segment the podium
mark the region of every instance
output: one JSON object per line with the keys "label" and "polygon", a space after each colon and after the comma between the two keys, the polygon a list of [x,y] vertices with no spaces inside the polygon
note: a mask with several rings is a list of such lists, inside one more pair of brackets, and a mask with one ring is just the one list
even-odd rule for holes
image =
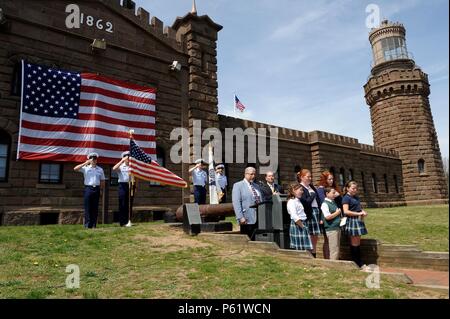
{"label": "podium", "polygon": [[287,211],[287,196],[283,195],[273,194],[271,200],[259,205],[257,209],[257,228],[255,238],[256,241],[268,241],[277,243],[280,248],[288,249],[290,245],[289,233],[290,221],[290,216]]}

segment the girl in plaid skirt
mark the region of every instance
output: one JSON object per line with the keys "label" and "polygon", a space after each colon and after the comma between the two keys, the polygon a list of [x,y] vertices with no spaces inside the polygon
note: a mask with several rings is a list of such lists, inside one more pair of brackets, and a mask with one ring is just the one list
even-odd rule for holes
{"label": "girl in plaid skirt", "polygon": [[301,250],[312,250],[313,246],[310,238],[309,233],[308,227],[306,223],[306,215],[302,203],[299,201],[303,193],[303,187],[298,183],[292,183],[289,187],[288,191],[288,195],[287,210],[291,217],[290,232],[290,247],[294,249]]}
{"label": "girl in plaid skirt", "polygon": [[[317,195],[317,191],[311,183],[312,179],[310,171],[306,169],[302,169],[297,175],[298,180],[303,188],[303,193],[301,199],[300,199],[305,211],[307,218],[307,223],[310,236],[313,246],[312,255],[316,258],[316,249],[319,235],[324,232],[322,230],[323,227],[321,218],[321,214],[320,210],[321,202]],[[328,244],[324,240],[324,245]]]}
{"label": "girl in plaid skirt", "polygon": [[344,213],[347,217],[347,221],[345,227],[345,232],[350,236],[350,240],[351,246],[350,245],[352,259],[359,267],[363,267],[363,264],[361,260],[360,249],[360,244],[361,236],[368,233],[364,222],[364,218],[368,214],[362,209],[360,201],[357,195],[358,190],[357,187],[357,183],[354,181],[349,181],[345,187],[346,195],[344,196],[342,201]]}

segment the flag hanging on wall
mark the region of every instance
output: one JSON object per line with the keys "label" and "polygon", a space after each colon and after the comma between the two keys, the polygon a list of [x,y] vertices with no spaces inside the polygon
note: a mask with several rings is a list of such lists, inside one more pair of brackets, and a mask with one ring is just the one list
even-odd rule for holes
{"label": "flag hanging on wall", "polygon": [[82,162],[86,160],[86,155],[91,152],[99,153],[99,162],[110,164],[117,162],[121,157],[122,152],[129,149],[129,130],[134,129],[134,137],[140,144],[147,154],[156,154],[155,131],[155,111],[156,89],[132,84],[91,73],[70,72],[28,63],[22,60],[22,99],[18,149],[17,159]]}
{"label": "flag hanging on wall", "polygon": [[163,167],[162,167],[147,154],[131,139],[130,142],[130,156],[129,160],[130,164],[130,168],[129,173],[138,178],[149,181],[157,182],[163,184],[179,187],[187,188],[187,183],[180,177]]}

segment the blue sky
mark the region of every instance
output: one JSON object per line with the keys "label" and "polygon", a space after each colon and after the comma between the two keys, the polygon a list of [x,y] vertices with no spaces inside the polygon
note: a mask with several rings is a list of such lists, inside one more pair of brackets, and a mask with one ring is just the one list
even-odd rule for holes
{"label": "blue sky", "polygon": [[[338,0],[332,1],[314,0],[196,0],[199,15],[207,14],[216,22],[224,27],[219,34],[218,51],[219,113],[233,116],[233,94],[236,93],[247,110],[238,117],[305,131],[320,130],[357,138],[362,143],[373,144],[369,109],[365,102],[363,87],[370,73],[372,56],[368,35],[366,6],[372,3],[379,6],[382,17],[405,24],[408,50],[412,53],[416,62],[429,76],[431,87],[430,103],[443,156],[448,158],[449,152],[449,34],[449,0],[388,0],[378,1]],[[177,16],[182,16],[191,10],[192,0],[137,0],[136,5],[141,6],[168,25],[172,25]]]}

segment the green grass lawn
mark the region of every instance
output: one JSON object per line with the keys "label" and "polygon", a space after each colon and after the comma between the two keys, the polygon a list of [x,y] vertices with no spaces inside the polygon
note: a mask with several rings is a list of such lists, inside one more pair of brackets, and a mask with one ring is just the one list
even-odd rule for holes
{"label": "green grass lawn", "polygon": [[365,219],[369,234],[364,238],[372,238],[381,240],[382,243],[399,244],[414,244],[426,251],[449,251],[449,205],[436,205],[434,206],[413,206],[377,209],[367,209],[368,215]]}
{"label": "green grass lawn", "polygon": [[[387,277],[382,276],[381,289],[370,289],[365,286],[366,273],[350,270],[329,269],[317,266],[302,265],[301,260],[286,259],[264,254],[263,252],[231,245],[225,242],[213,243],[202,237],[192,237],[184,234],[180,228],[176,228],[160,223],[147,223],[128,228],[121,228],[115,225],[107,225],[94,230],[84,230],[81,225],[67,225],[0,227],[0,298],[419,298],[448,298],[446,294],[398,283]],[[399,210],[370,210],[371,217],[366,221],[372,238],[378,233],[385,240],[394,238],[386,228],[378,230],[376,225],[385,225],[385,221],[377,220],[381,216],[387,216],[397,222],[391,215],[408,214],[407,207]],[[65,289],[66,267],[69,263],[80,266],[80,289]],[[440,241],[448,240],[448,233],[440,230],[440,235],[419,235],[430,237],[434,247],[445,247]],[[445,207],[429,209],[443,218],[448,232],[448,216],[444,213]],[[405,230],[401,240],[406,241],[419,238]],[[420,226],[419,230],[427,232],[427,228]],[[439,226],[437,216],[435,223]]]}

